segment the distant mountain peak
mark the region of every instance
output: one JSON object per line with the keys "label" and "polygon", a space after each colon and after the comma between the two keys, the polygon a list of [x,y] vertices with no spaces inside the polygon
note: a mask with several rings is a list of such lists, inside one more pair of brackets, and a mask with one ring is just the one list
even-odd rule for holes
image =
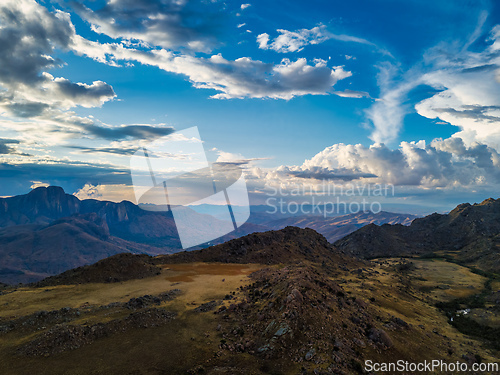
{"label": "distant mountain peak", "polygon": [[46,186],[41,186],[35,188],[28,193],[29,194],[66,194],[63,188],[59,186],[50,186],[44,187]]}
{"label": "distant mountain peak", "polygon": [[484,206],[489,205],[500,203],[500,199],[495,199],[490,197],[479,204],[480,206]]}

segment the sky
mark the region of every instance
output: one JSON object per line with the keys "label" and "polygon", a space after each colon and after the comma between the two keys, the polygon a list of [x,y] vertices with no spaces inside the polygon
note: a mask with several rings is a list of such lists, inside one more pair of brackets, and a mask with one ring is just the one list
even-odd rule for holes
{"label": "sky", "polygon": [[130,167],[130,156],[152,142],[196,125],[209,161],[241,166],[244,172],[252,204],[264,204],[268,188],[292,189],[297,186],[316,186],[326,179],[336,185],[390,184],[396,193],[386,202],[409,212],[448,211],[461,202],[479,202],[490,197],[499,198],[500,161],[500,3],[493,1],[396,0],[304,1],[134,0],[51,1],[4,0],[0,1],[0,196],[23,194],[38,186],[57,185],[78,197],[134,201]]}

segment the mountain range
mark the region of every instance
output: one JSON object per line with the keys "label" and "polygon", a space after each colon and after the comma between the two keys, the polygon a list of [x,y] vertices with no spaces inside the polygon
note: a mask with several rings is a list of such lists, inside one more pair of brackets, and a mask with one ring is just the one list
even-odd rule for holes
{"label": "mountain range", "polygon": [[[172,214],[167,211],[148,211],[128,201],[123,201],[118,203],[91,199],[80,200],[76,197],[65,193],[61,187],[51,186],[36,188],[27,194],[0,199],[0,282],[8,283],[31,282],[77,267],[94,263],[101,259],[120,253],[130,253],[154,255],[177,252],[182,250]],[[276,216],[266,213],[260,205],[252,213],[250,220],[234,231],[202,247],[220,243],[252,233],[283,228],[287,226],[310,227],[322,234],[331,242],[369,223],[394,223],[409,224],[414,216],[382,212],[375,214],[366,212],[335,217],[311,216],[282,217],[276,221]],[[202,207],[197,213],[193,208],[183,207],[184,213],[197,222],[197,232],[210,233],[219,220],[204,213]]]}

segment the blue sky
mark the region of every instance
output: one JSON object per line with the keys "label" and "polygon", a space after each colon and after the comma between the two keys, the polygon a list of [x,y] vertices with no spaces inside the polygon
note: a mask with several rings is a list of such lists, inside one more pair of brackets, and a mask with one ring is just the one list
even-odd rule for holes
{"label": "blue sky", "polygon": [[116,200],[133,199],[128,163],[132,151],[172,131],[197,126],[210,160],[236,163],[244,167],[252,199],[257,203],[266,185],[283,186],[318,183],[319,176],[327,175],[336,183],[386,183],[395,185],[398,192],[392,203],[427,206],[429,211],[449,209],[460,202],[481,200],[496,195],[500,172],[500,9],[495,1],[399,1],[391,0],[238,2],[234,1],[112,0],[72,2],[60,1],[5,0],[0,5],[0,115],[0,196],[22,194],[41,184],[59,185],[77,196]]}

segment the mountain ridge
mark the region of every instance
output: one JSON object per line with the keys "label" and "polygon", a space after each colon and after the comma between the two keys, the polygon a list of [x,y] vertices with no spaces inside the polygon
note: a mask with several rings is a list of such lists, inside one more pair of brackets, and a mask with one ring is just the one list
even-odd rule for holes
{"label": "mountain ridge", "polygon": [[408,226],[386,224],[379,226],[370,224],[347,236],[335,242],[334,246],[351,255],[363,258],[371,258],[391,256],[434,255],[447,255],[459,262],[469,263],[487,271],[499,272],[500,266],[500,199],[489,198],[480,203],[470,204],[460,204],[448,214],[432,214],[423,218],[417,218]]}

